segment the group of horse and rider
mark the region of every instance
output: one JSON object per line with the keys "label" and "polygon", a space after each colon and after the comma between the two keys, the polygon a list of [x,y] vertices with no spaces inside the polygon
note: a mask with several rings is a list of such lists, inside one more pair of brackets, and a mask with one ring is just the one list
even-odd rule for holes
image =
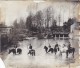
{"label": "group of horse and rider", "polygon": [[55,56],[57,52],[58,53],[59,52],[62,57],[62,53],[65,53],[66,54],[66,58],[68,58],[69,54],[72,53],[72,57],[74,58],[74,56],[75,48],[71,46],[70,42],[69,41],[68,45],[63,44],[63,46],[59,45],[56,41],[56,43],[54,47],[51,47],[50,43],[49,46],[44,46],[45,52],[48,53],[55,53]]}
{"label": "group of horse and rider", "polygon": [[[12,55],[22,54],[22,49],[20,48],[16,45],[14,45],[12,49],[11,47],[9,50],[9,54],[12,53],[14,54]],[[31,43],[28,48],[29,50],[28,54],[31,54],[29,55],[35,56],[35,51],[32,46]]]}
{"label": "group of horse and rider", "polygon": [[[63,46],[60,45],[56,42],[55,46],[53,48],[49,43],[49,46],[44,46],[45,52],[48,53],[55,53],[55,56],[59,51],[60,53],[61,57],[63,52],[64,53],[66,54],[66,58],[68,58],[68,57],[71,52],[73,59],[74,57],[75,48],[71,46],[70,41],[68,45],[63,44]],[[9,55],[11,52],[16,55],[17,54],[21,54],[22,53],[22,49],[17,47],[17,44],[16,47],[15,45],[13,49],[9,49]],[[28,53],[29,54],[32,56],[35,56],[35,49],[32,48],[34,47],[30,44],[29,43],[28,50],[29,50]]]}
{"label": "group of horse and rider", "polygon": [[9,54],[12,53],[14,54],[12,55],[21,54],[22,53],[22,49],[17,47],[17,45],[14,45],[14,47],[9,49]]}

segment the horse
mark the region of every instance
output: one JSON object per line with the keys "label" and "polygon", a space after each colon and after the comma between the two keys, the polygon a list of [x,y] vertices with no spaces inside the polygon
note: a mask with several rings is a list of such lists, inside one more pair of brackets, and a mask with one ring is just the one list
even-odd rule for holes
{"label": "horse", "polygon": [[9,54],[12,52],[15,56],[16,54],[16,49],[9,49]]}
{"label": "horse", "polygon": [[56,55],[56,54],[59,50],[59,45],[57,44],[53,47],[55,48],[51,48],[51,46],[48,47],[50,48],[48,52],[49,52],[53,53],[54,51],[55,55]]}
{"label": "horse", "polygon": [[52,48],[49,48],[48,52],[54,53],[52,52],[54,52],[56,56],[57,50],[57,48],[53,47],[55,48],[50,47]]}
{"label": "horse", "polygon": [[68,58],[68,54],[72,53],[73,59],[74,57],[75,48],[74,47],[70,47],[66,52],[66,58]]}
{"label": "horse", "polygon": [[58,49],[56,50],[59,51],[59,46],[56,41],[56,46],[55,44],[54,49]]}
{"label": "horse", "polygon": [[68,50],[67,46],[63,46],[65,47],[60,46],[59,48],[60,54],[62,57],[62,53],[66,53],[67,49]]}
{"label": "horse", "polygon": [[48,52],[49,52],[53,53],[54,49],[53,48],[49,48]]}
{"label": "horse", "polygon": [[29,49],[32,49],[32,45],[30,43]]}
{"label": "horse", "polygon": [[48,50],[48,47],[46,46],[44,46],[44,48],[47,54]]}
{"label": "horse", "polygon": [[20,54],[22,53],[22,49],[21,48],[17,48],[17,53]]}
{"label": "horse", "polygon": [[33,56],[35,56],[35,50],[34,49],[30,49],[28,53],[29,54]]}
{"label": "horse", "polygon": [[66,58],[68,58],[68,56],[71,52],[74,59],[74,55],[75,49],[74,47],[69,47],[69,48],[66,46],[62,47],[59,47],[60,50],[59,50],[62,57],[62,53],[66,53]]}

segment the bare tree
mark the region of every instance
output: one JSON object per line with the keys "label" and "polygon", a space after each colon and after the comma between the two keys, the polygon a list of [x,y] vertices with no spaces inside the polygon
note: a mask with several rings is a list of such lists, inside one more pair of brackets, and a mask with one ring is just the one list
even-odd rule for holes
{"label": "bare tree", "polygon": [[41,29],[39,30],[41,31],[43,23],[43,16],[41,15],[43,15],[42,11],[38,11],[36,14],[36,16],[37,28]]}
{"label": "bare tree", "polygon": [[26,28],[29,30],[31,30],[32,22],[32,16],[33,18],[32,13],[30,13],[26,20]]}
{"label": "bare tree", "polygon": [[45,12],[46,16],[46,20],[45,20],[47,24],[46,28],[47,27],[48,28],[49,27],[49,23],[51,19],[51,7],[48,7]]}

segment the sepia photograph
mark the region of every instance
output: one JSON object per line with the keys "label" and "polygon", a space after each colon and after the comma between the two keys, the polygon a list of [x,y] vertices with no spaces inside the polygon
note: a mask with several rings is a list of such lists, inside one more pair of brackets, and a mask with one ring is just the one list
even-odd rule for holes
{"label": "sepia photograph", "polygon": [[80,31],[80,1],[78,0],[0,0],[0,60],[2,60],[5,66],[5,68],[80,68],[80,48],[79,50],[80,46]]}

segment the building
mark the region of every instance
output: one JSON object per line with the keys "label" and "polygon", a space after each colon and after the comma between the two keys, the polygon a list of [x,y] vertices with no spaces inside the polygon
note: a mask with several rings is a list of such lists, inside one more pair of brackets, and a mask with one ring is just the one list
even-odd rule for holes
{"label": "building", "polygon": [[11,29],[13,28],[10,27],[0,27],[0,52],[4,50],[3,49],[7,48],[9,39],[8,40],[9,37],[10,32],[11,34]]}

